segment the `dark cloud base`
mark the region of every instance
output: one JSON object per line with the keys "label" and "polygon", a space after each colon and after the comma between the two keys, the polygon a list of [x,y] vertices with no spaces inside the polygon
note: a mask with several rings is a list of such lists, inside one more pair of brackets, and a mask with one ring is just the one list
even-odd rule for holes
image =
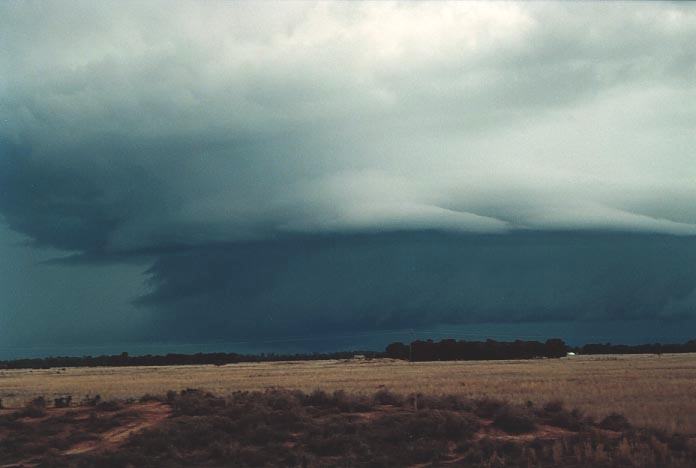
{"label": "dark cloud base", "polygon": [[457,235],[429,232],[300,237],[280,240],[210,246],[159,256],[148,272],[152,292],[136,300],[139,305],[156,311],[149,333],[153,339],[257,339],[401,329],[425,329],[433,326],[489,323],[512,324],[559,322],[656,320],[675,321],[693,318],[696,305],[696,239],[690,237],[593,233],[531,232],[500,235]]}
{"label": "dark cloud base", "polygon": [[517,339],[540,340],[562,337],[568,344],[575,346],[590,343],[615,343],[632,345],[650,343],[683,343],[693,338],[693,332],[696,328],[696,318],[670,321],[660,320],[631,320],[609,321],[605,320],[550,322],[471,324],[435,326],[404,330],[381,330],[323,335],[288,336],[284,338],[268,338],[250,337],[242,339],[226,339],[191,341],[154,340],[148,341],[125,340],[121,341],[84,341],[61,342],[50,345],[34,346],[21,345],[0,347],[0,359],[12,359],[28,357],[63,356],[74,356],[116,354],[126,351],[132,355],[211,352],[233,352],[249,354],[268,353],[285,353],[328,352],[350,350],[383,350],[387,344],[397,341],[410,342],[415,338],[436,340],[451,338],[472,341],[491,339],[502,341],[511,341]]}

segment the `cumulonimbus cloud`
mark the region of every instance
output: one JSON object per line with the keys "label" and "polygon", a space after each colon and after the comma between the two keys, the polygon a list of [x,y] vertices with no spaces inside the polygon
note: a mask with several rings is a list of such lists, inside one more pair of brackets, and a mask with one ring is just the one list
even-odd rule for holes
{"label": "cumulonimbus cloud", "polygon": [[[693,161],[696,115],[696,10],[689,5],[522,4],[494,3],[241,3],[211,2],[63,4],[30,2],[1,4],[0,10],[0,90],[0,213],[8,225],[37,243],[106,260],[141,251],[153,254],[156,291],[142,302],[165,301],[165,286],[184,262],[162,252],[207,252],[222,245],[282,242],[299,238],[431,231],[500,235],[547,231],[603,231],[694,236],[696,232],[696,166]],[[688,293],[660,295],[677,303]]]}
{"label": "cumulonimbus cloud", "polygon": [[695,137],[684,126],[696,111],[685,106],[694,95],[694,56],[691,45],[696,37],[696,12],[684,6],[550,6],[511,4],[283,4],[250,9],[248,5],[179,3],[163,8],[138,5],[80,5],[68,10],[57,4],[3,5],[2,43],[11,44],[0,56],[3,78],[0,94],[2,162],[2,212],[10,225],[40,241],[63,248],[121,250],[171,243],[199,243],[258,238],[288,231],[435,229],[473,232],[518,229],[603,229],[696,234],[694,164],[688,164]]}

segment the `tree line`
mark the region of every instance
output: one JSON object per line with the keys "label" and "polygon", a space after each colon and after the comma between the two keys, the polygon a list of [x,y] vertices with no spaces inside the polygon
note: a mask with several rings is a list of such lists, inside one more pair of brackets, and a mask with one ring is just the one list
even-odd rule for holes
{"label": "tree line", "polygon": [[115,355],[71,357],[65,356],[17,359],[0,361],[0,369],[39,369],[73,367],[103,367],[185,365],[221,365],[248,362],[339,360],[351,359],[357,356],[367,359],[380,358],[389,358],[416,361],[479,360],[554,358],[566,356],[570,351],[580,354],[651,354],[674,353],[696,353],[696,340],[691,340],[683,344],[646,344],[638,345],[588,344],[578,347],[569,347],[563,340],[555,338],[544,342],[519,340],[508,342],[501,342],[493,340],[479,341],[470,341],[447,339],[436,342],[432,340],[416,340],[407,344],[397,342],[389,344],[384,352],[372,351],[348,351],[325,353],[287,354],[264,353],[260,354],[212,353],[149,355],[132,356],[125,352]]}
{"label": "tree line", "polygon": [[205,353],[185,354],[171,353],[164,355],[143,355],[131,356],[126,352],[116,355],[108,355],[73,357],[64,356],[40,358],[29,358],[0,361],[0,369],[24,369],[29,368],[38,369],[72,367],[104,367],[185,365],[221,365],[248,362],[298,361],[351,359],[358,353],[366,358],[383,357],[384,353],[372,351],[346,351],[342,352],[295,354],[277,354],[273,353],[251,354],[225,353]]}
{"label": "tree line", "polygon": [[565,356],[569,348],[561,339],[550,339],[545,342],[516,340],[512,342],[500,342],[490,339],[483,342],[473,341],[457,341],[453,339],[447,339],[437,342],[430,340],[425,341],[417,340],[408,345],[398,342],[388,345],[385,352],[386,357],[416,361],[480,360],[521,359],[544,358],[556,358]]}
{"label": "tree line", "polygon": [[674,353],[696,353],[696,339],[682,344],[663,344],[657,343],[653,344],[631,345],[618,345],[609,343],[601,344],[587,344],[578,348],[574,348],[574,351],[580,354],[594,355],[595,354],[651,354]]}

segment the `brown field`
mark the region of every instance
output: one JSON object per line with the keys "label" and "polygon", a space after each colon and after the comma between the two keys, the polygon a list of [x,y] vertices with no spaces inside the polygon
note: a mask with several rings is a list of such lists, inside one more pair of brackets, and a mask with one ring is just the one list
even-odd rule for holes
{"label": "brown field", "polygon": [[613,411],[624,413],[634,425],[652,427],[694,435],[696,430],[696,354],[679,355],[579,356],[554,360],[410,363],[390,360],[287,362],[217,366],[128,367],[120,368],[79,368],[36,370],[0,370],[0,397],[6,407],[18,407],[37,396],[44,396],[50,401],[57,396],[72,395],[75,402],[87,395],[99,394],[104,399],[137,398],[146,393],[161,394],[171,389],[200,388],[222,396],[237,390],[262,390],[271,386],[308,391],[319,389],[371,393],[380,388],[386,388],[396,393],[455,394],[474,399],[488,397],[504,399],[518,404],[529,400],[539,403],[561,398],[569,408],[576,407],[599,419]]}

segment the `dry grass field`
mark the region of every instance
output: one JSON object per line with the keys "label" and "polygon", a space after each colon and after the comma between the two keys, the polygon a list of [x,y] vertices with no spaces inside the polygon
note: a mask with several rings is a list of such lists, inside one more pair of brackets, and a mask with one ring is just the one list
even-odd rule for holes
{"label": "dry grass field", "polygon": [[558,399],[564,400],[567,407],[576,407],[598,418],[614,411],[625,414],[634,424],[696,435],[696,354],[679,354],[675,355],[583,356],[547,360],[411,363],[393,360],[285,362],[215,366],[129,367],[119,368],[79,368],[36,370],[0,370],[0,397],[6,407],[18,407],[40,394],[50,400],[57,396],[72,395],[75,402],[86,396],[98,394],[105,399],[137,397],[147,393],[161,394],[171,389],[200,388],[223,396],[237,390],[262,390],[269,387],[281,387],[306,391],[318,389],[371,393],[382,387],[398,393],[456,394],[469,398],[493,397],[521,404],[529,400],[538,403]]}

